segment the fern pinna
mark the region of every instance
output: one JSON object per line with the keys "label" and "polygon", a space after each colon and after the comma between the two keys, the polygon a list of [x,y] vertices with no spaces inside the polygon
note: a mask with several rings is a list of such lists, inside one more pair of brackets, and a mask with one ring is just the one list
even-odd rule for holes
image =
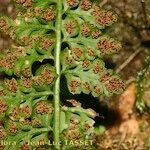
{"label": "fern pinna", "polygon": [[16,19],[11,19],[5,16],[1,15],[0,22],[0,29],[11,37],[14,42],[9,50],[4,50],[0,55],[0,71],[6,75],[0,89],[0,112],[1,122],[0,129],[1,149],[8,150],[13,149],[17,150],[60,149],[95,149],[91,143],[85,144],[85,140],[91,141],[94,134],[94,119],[97,114],[91,109],[83,109],[80,103],[73,99],[68,100],[72,105],[71,107],[60,105],[60,90],[64,87],[61,87],[61,75],[65,76],[70,93],[75,94],[79,94],[82,92],[86,94],[91,94],[95,97],[102,95],[110,96],[121,92],[124,87],[123,81],[111,70],[106,68],[103,59],[104,56],[118,53],[121,48],[121,44],[114,39],[103,33],[103,29],[113,24],[117,19],[117,15],[110,11],[103,9],[91,0],[16,0],[17,15]]}

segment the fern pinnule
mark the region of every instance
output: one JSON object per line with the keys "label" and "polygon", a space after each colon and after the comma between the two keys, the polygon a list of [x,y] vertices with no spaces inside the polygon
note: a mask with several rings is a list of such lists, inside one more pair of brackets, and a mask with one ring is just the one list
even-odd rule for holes
{"label": "fern pinnule", "polygon": [[81,0],[80,5],[81,9],[85,10],[86,11],[92,8],[92,2],[89,0]]}
{"label": "fern pinnule", "polygon": [[68,5],[71,7],[75,7],[79,4],[79,0],[66,0]]}
{"label": "fern pinnule", "polygon": [[[0,55],[0,72],[6,74],[4,81],[0,89],[0,96],[2,97],[0,102],[1,110],[0,120],[3,121],[2,127],[6,130],[7,137],[6,140],[11,142],[16,141],[16,146],[7,146],[7,149],[20,149],[24,150],[41,149],[86,149],[93,150],[95,145],[82,145],[82,141],[89,140],[94,138],[94,118],[98,115],[95,111],[89,108],[83,108],[80,102],[72,99],[66,102],[68,106],[63,106],[63,101],[60,105],[63,93],[65,96],[64,85],[66,84],[71,96],[82,93],[86,94],[90,94],[94,97],[98,97],[101,95],[109,96],[120,93],[124,88],[124,83],[117,74],[106,66],[103,58],[108,55],[110,56],[119,52],[121,48],[121,44],[116,40],[110,37],[106,34],[104,29],[117,21],[117,15],[111,11],[105,10],[97,5],[94,0],[13,0],[17,3],[16,19],[12,19],[2,16],[0,18],[0,30],[4,32],[10,36],[14,42],[11,46],[10,50],[4,50]],[[75,142],[78,144],[72,145],[66,145],[65,140]],[[0,137],[4,135],[4,131],[0,129]],[[58,144],[47,145],[50,141]],[[30,143],[37,143],[31,146]],[[71,107],[68,103],[70,101]]]}

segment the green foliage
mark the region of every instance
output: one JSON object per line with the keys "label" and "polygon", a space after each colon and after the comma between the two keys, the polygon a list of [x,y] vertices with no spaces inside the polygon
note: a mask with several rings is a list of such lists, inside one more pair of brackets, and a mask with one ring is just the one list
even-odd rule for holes
{"label": "green foliage", "polygon": [[[0,145],[5,150],[13,149],[18,150],[33,149],[37,150],[41,148],[46,149],[56,148],[59,149],[59,143],[51,144],[54,134],[54,142],[59,142],[60,136],[62,149],[94,149],[93,145],[84,146],[77,143],[80,141],[92,140],[94,132],[94,120],[96,113],[91,109],[83,109],[80,103],[74,100],[70,100],[72,107],[64,106],[59,110],[60,91],[61,89],[59,82],[62,75],[66,77],[68,89],[73,94],[79,94],[82,92],[86,94],[91,94],[95,97],[102,95],[110,96],[121,92],[124,88],[124,83],[116,73],[111,70],[106,68],[103,59],[106,56],[110,56],[119,52],[121,48],[121,44],[116,40],[103,33],[103,29],[113,24],[117,19],[117,15],[110,11],[102,9],[93,2],[89,0],[16,0],[17,16],[14,20],[4,16],[0,16],[0,29],[11,37],[14,43],[9,50],[4,50],[0,57],[0,71],[6,74],[3,84],[0,88],[0,100],[1,112],[0,117],[3,125],[0,126],[0,139],[9,142],[16,142],[15,146],[9,145]],[[77,144],[66,145],[67,140],[72,140]]]}
{"label": "green foliage", "polygon": [[150,71],[149,73],[150,65],[150,58],[148,55],[145,60],[145,62],[142,69],[141,70],[138,74],[136,85],[137,92],[136,95],[137,95],[136,102],[136,106],[138,110],[142,113],[146,110],[147,107],[149,110],[150,106],[149,99],[150,93],[149,95],[150,87]]}

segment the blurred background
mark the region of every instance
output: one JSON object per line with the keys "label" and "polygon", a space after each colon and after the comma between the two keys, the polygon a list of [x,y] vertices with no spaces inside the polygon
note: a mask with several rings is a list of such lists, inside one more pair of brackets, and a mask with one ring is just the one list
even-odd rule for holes
{"label": "blurred background", "polygon": [[[105,58],[105,62],[107,67],[115,70],[120,73],[122,77],[125,81],[127,85],[125,92],[120,95],[109,98],[100,98],[99,111],[101,117],[96,120],[101,123],[100,133],[96,137],[97,150],[150,150],[150,118],[149,114],[150,102],[150,84],[149,86],[150,78],[150,66],[146,76],[146,80],[144,86],[145,91],[144,91],[142,96],[144,101],[147,105],[147,110],[140,114],[135,105],[136,101],[136,95],[138,91],[136,89],[136,81],[138,73],[143,67],[144,61],[146,56],[150,56],[150,0],[100,0],[99,5],[109,10],[115,11],[119,16],[118,22],[113,25],[113,26],[106,30],[111,36],[121,41],[123,46],[122,51],[118,54],[111,57]],[[10,17],[15,18],[15,8],[11,0],[0,0],[0,14],[5,14]],[[0,52],[5,49],[9,48],[11,41],[9,37],[4,34],[0,32]]]}

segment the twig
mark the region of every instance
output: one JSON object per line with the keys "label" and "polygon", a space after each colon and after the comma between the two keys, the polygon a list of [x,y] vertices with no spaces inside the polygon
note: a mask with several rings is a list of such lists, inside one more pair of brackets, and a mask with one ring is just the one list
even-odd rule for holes
{"label": "twig", "polygon": [[126,67],[135,57],[141,50],[142,49],[139,49],[135,51],[125,62],[116,69],[117,74],[118,73]]}
{"label": "twig", "polygon": [[108,2],[108,0],[104,0],[100,3],[100,7],[102,7],[104,5]]}
{"label": "twig", "polygon": [[137,80],[133,77],[131,78],[126,81],[126,85],[132,84],[131,83],[136,81]]}
{"label": "twig", "polygon": [[125,13],[126,9],[127,0],[123,0],[124,6],[123,4],[124,11]]}
{"label": "twig", "polygon": [[145,1],[143,0],[141,0],[142,10],[143,12],[145,25],[147,26],[148,20],[147,21],[147,16],[145,6]]}

